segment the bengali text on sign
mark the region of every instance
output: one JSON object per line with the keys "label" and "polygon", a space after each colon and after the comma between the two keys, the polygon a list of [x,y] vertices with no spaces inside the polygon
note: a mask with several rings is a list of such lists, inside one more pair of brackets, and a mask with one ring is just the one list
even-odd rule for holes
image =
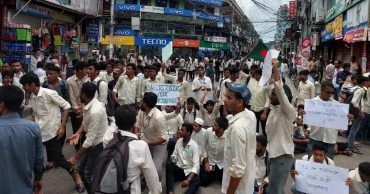
{"label": "bengali text on sign", "polygon": [[151,92],[155,93],[158,97],[157,105],[174,105],[174,107],[177,103],[179,95],[180,87],[178,84],[149,84],[147,90],[147,92]]}

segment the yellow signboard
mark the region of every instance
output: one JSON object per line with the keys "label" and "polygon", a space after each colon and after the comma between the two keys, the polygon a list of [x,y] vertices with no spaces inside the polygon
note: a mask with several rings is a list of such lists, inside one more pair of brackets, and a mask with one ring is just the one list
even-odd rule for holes
{"label": "yellow signboard", "polygon": [[334,21],[329,23],[326,25],[326,32],[329,33],[327,32],[332,32],[333,30]]}
{"label": "yellow signboard", "polygon": [[[113,36],[113,45],[134,45],[135,41],[135,40],[134,36]],[[109,45],[110,43],[110,36],[104,36],[106,37],[102,37],[102,44],[105,45]]]}
{"label": "yellow signboard", "polygon": [[336,34],[342,33],[343,23],[343,14],[342,14],[338,16],[337,16],[334,21],[333,30],[334,30],[333,33]]}

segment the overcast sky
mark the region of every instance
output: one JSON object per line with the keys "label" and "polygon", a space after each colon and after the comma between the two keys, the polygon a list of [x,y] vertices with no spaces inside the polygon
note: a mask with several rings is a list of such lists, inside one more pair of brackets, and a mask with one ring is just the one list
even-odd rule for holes
{"label": "overcast sky", "polygon": [[[253,24],[256,30],[264,41],[266,43],[274,40],[274,35],[276,31],[276,22],[266,22],[269,21],[275,21],[277,20],[277,16],[272,14],[268,11],[262,10],[256,6],[257,5],[251,1],[253,0],[236,0],[239,5],[244,12],[251,21],[254,22]],[[287,4],[289,7],[289,0],[254,0],[261,3],[267,6],[276,13],[277,13],[278,9],[280,5]]]}

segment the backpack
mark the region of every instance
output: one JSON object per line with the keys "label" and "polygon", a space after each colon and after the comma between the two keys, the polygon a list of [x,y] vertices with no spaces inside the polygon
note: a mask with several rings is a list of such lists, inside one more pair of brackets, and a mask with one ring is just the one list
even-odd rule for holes
{"label": "backpack", "polygon": [[[194,122],[196,118],[196,112],[197,110],[194,105],[194,109],[195,109],[193,113],[194,118]],[[185,119],[186,111],[186,107],[184,107],[183,114],[183,119]]]}
{"label": "backpack", "polygon": [[[350,96],[346,97],[346,99],[344,101],[345,104],[349,104],[349,114],[351,114],[355,117],[353,118],[358,118],[359,116],[359,112],[357,108],[355,108],[351,101],[352,101],[352,100],[354,96],[355,91],[359,89],[362,89],[360,88],[356,88],[351,94]],[[366,90],[364,90],[365,92],[361,98],[359,105],[361,106],[362,99],[365,98],[363,99],[367,100],[366,97]]]}
{"label": "backpack", "polygon": [[[66,85],[65,81],[62,81],[61,89],[62,95],[63,96],[61,96],[64,100],[69,101],[69,94],[66,93]],[[42,85],[43,88],[47,88],[48,89],[47,81],[44,81]]]}
{"label": "backpack", "polygon": [[121,135],[119,133],[115,133],[113,138],[103,150],[96,161],[93,169],[92,182],[92,188],[94,192],[105,194],[131,194],[131,184],[127,179],[127,169],[129,157],[129,148],[128,143],[133,140],[137,140],[135,138]]}
{"label": "backpack", "polygon": [[[329,161],[327,157],[325,159],[327,165],[329,165]],[[311,155],[308,156],[308,161],[310,161],[310,158],[313,156]]]}
{"label": "backpack", "polygon": [[[107,101],[106,110],[107,116],[111,116],[110,117],[114,116],[114,114],[116,107],[116,103],[113,96],[113,92],[109,90],[108,89]],[[103,80],[99,80],[97,83],[97,91],[99,96],[100,96],[100,92],[99,88],[100,84]]]}

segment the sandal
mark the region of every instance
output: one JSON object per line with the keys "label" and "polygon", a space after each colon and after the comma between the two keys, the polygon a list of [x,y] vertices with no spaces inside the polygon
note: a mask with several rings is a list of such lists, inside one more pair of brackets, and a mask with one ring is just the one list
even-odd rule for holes
{"label": "sandal", "polygon": [[364,141],[363,139],[362,144],[366,145],[370,145],[369,141],[365,140]]}
{"label": "sandal", "polygon": [[51,166],[52,165],[46,165],[44,168],[44,173],[46,173],[50,170],[54,168],[55,165]]}
{"label": "sandal", "polygon": [[339,154],[350,156],[354,155],[353,154],[351,151],[347,150],[343,151],[339,151]]}
{"label": "sandal", "polygon": [[[69,172],[72,177],[74,181],[75,183],[76,181],[76,179],[80,179],[79,175],[76,169],[72,168],[71,169]],[[80,193],[84,193],[86,190],[84,183],[83,184],[81,180],[81,183],[77,184],[76,185],[76,191]]]}
{"label": "sandal", "polygon": [[357,148],[353,148],[352,147],[351,152],[358,154],[364,154]]}

